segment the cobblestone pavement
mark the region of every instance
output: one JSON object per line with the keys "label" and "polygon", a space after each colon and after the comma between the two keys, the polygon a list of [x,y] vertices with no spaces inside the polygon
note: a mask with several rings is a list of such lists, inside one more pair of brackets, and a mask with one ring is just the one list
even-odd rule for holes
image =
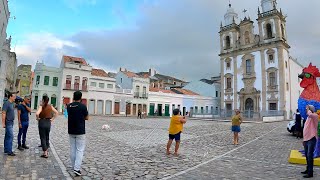
{"label": "cobblestone pavement", "polygon": [[[87,146],[82,168],[83,176],[76,178],[70,169],[69,154],[69,146],[66,119],[61,116],[54,123],[51,132],[51,156],[47,161],[39,158],[41,151],[37,147],[39,140],[36,123],[32,123],[28,136],[29,143],[32,149],[19,153],[17,157],[9,158],[4,155],[0,155],[0,179],[22,177],[52,179],[50,178],[65,179],[69,177],[77,179],[198,179],[301,179],[300,171],[305,170],[304,166],[288,164],[288,157],[291,149],[302,149],[301,140],[297,140],[286,131],[286,122],[264,123],[246,123],[242,125],[242,131],[240,135],[240,145],[236,146],[232,145],[232,135],[230,131],[230,123],[205,121],[189,121],[185,126],[180,149],[180,157],[165,156],[165,147],[168,137],[167,131],[170,119],[142,119],[93,116],[87,123]],[[107,123],[111,128],[107,130],[100,128]],[[315,168],[315,175],[319,176],[319,169]],[[3,144],[3,129],[0,138]],[[0,150],[3,151],[2,144]]]}

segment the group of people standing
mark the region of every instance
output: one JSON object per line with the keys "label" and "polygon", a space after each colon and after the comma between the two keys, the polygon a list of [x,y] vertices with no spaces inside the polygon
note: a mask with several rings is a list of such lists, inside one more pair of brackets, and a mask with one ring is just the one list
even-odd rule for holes
{"label": "group of people standing", "polygon": [[[66,107],[68,114],[68,130],[70,146],[70,157],[73,170],[76,175],[79,176],[81,175],[81,168],[85,147],[85,121],[89,119],[87,107],[81,103],[82,95],[81,91],[76,91],[73,95],[73,102],[66,105]],[[29,114],[31,113],[30,102],[30,97],[26,96],[23,101],[17,105],[15,102],[16,96],[14,93],[8,93],[8,100],[4,102],[2,110],[2,125],[5,129],[4,146],[4,153],[10,156],[16,156],[12,149],[13,139],[13,128],[15,116],[15,108],[17,108],[18,122],[19,127],[18,140],[18,149],[22,151],[29,148],[26,144],[26,140],[27,132],[29,125]],[[49,156],[48,150],[50,146],[49,141],[50,141],[49,134],[50,136],[51,125],[54,121],[58,115],[58,111],[51,105],[49,103],[49,96],[43,96],[42,102],[38,109],[36,113],[36,119],[38,122],[38,128],[40,137],[41,145],[43,153],[40,157],[44,158],[48,158]]]}
{"label": "group of people standing", "polygon": [[[2,126],[5,130],[4,145],[4,153],[8,155],[9,156],[15,156],[15,154],[12,150],[14,134],[13,133],[13,128],[15,116],[15,108],[17,107],[18,120],[19,132],[17,136],[18,142],[18,149],[22,151],[25,149],[29,149],[29,148],[26,144],[26,137],[29,125],[29,113],[31,112],[30,103],[30,98],[29,96],[25,96],[23,102],[17,105],[15,104],[16,95],[12,93],[8,93],[8,99],[4,102],[2,110]],[[21,140],[22,137],[22,142]]]}

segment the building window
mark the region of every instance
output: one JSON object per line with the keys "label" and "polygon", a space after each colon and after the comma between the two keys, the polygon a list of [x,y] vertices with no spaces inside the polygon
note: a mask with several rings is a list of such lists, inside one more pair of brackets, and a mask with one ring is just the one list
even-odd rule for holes
{"label": "building window", "polygon": [[87,86],[88,78],[87,77],[83,77],[82,80],[82,89],[83,91],[87,91]]}
{"label": "building window", "polygon": [[287,81],[286,86],[288,92],[289,90],[289,83]]}
{"label": "building window", "polygon": [[80,86],[79,88],[80,84],[80,77],[79,76],[75,76],[74,90],[79,90]]}
{"label": "building window", "polygon": [[210,107],[206,106],[206,114],[209,114],[209,108]]}
{"label": "building window", "polygon": [[287,69],[288,64],[286,60],[285,62],[285,66]]}
{"label": "building window", "polygon": [[121,77],[121,84],[123,82]]}
{"label": "building window", "polygon": [[97,86],[96,82],[91,82],[90,85],[92,87],[96,87]]}
{"label": "building window", "polygon": [[269,75],[269,86],[273,87],[276,86],[276,77],[275,72],[270,72]]}
{"label": "building window", "polygon": [[51,85],[55,86],[58,86],[58,77],[53,77],[53,84]]}
{"label": "building window", "polygon": [[227,79],[227,89],[231,89],[232,88],[232,84],[231,79],[229,76]]}
{"label": "building window", "polygon": [[44,85],[49,85],[49,76],[45,76],[44,79]]}
{"label": "building window", "polygon": [[104,88],[105,84],[103,83],[99,83],[99,88]]}
{"label": "building window", "polygon": [[277,103],[269,103],[269,110],[277,110]]}
{"label": "building window", "polygon": [[218,97],[218,91],[216,91],[216,97]]}
{"label": "building window", "polygon": [[143,94],[146,95],[146,87],[144,85],[143,90]]}
{"label": "building window", "polygon": [[251,60],[249,59],[247,60],[246,61],[246,74],[251,74],[252,72],[252,67]]}
{"label": "building window", "polygon": [[2,61],[0,59],[0,70],[1,68],[1,63]]}
{"label": "building window", "polygon": [[40,81],[40,75],[37,75],[36,80],[36,85],[39,85]]}
{"label": "building window", "polygon": [[274,59],[274,58],[272,54],[269,55],[269,60],[270,62],[275,60]]}
{"label": "building window", "polygon": [[267,34],[267,39],[269,39],[273,38],[272,35],[272,27],[270,23],[269,22],[266,26]]}
{"label": "building window", "polygon": [[230,47],[230,36],[226,36],[226,49],[229,49]]}
{"label": "building window", "polygon": [[113,88],[113,84],[107,84],[107,88],[112,89]]}

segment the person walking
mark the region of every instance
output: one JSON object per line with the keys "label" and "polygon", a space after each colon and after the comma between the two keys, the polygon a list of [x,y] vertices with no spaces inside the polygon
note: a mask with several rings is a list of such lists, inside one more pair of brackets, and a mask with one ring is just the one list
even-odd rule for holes
{"label": "person walking", "polygon": [[142,119],[142,113],[140,109],[138,109],[138,115],[137,119],[140,119],[138,118]]}
{"label": "person walking", "polygon": [[13,129],[14,121],[15,117],[14,112],[15,101],[16,95],[10,92],[8,92],[8,100],[6,101],[5,102],[2,109],[2,124],[3,128],[5,128],[4,147],[4,153],[10,156],[15,156],[15,152],[14,154],[12,150],[13,136]]}
{"label": "person walking", "polygon": [[39,108],[36,113],[37,120],[39,121],[38,125],[39,133],[41,141],[41,145],[43,152],[43,153],[40,157],[44,158],[48,158],[49,138],[50,131],[51,127],[51,124],[57,116],[58,115],[58,111],[52,106],[49,103],[48,105],[49,99],[49,97],[47,96],[43,96],[42,103],[42,104]]}
{"label": "person walking", "polygon": [[86,106],[80,102],[82,97],[82,93],[80,91],[76,91],[75,93],[74,91],[73,98],[74,102],[70,104],[69,103],[67,107],[68,115],[68,130],[70,145],[70,154],[71,164],[74,172],[77,176],[81,176],[81,167],[85,149],[85,144],[86,140],[85,133],[85,120],[89,120],[88,111]]}
{"label": "person walking", "polygon": [[[18,105],[18,118],[19,126],[18,141],[18,149],[22,151],[25,149],[29,149],[29,148],[26,144],[26,136],[29,125],[29,113],[31,112],[30,103],[30,98],[29,96],[25,96],[23,101],[22,103]],[[21,135],[22,137],[22,144],[21,141]]]}
{"label": "person walking", "polygon": [[309,178],[313,177],[314,154],[317,138],[318,122],[318,116],[315,112],[315,107],[312,105],[308,105],[306,108],[307,113],[308,117],[305,123],[305,125],[303,131],[303,142],[305,153],[307,164],[307,169],[304,171],[300,173],[305,174],[303,177],[305,178]]}
{"label": "person walking", "polygon": [[237,109],[235,110],[236,116],[235,114],[232,118],[232,125],[231,129],[234,134],[234,138],[233,143],[234,145],[238,145],[239,141],[239,133],[241,130],[240,125],[242,122],[242,118],[240,112],[241,111]]}

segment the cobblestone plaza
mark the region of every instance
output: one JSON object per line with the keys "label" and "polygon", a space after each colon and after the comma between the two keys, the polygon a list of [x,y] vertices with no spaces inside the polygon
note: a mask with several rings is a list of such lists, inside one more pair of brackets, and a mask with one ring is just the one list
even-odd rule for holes
{"label": "cobblestone plaza", "polygon": [[[87,145],[82,168],[83,177],[75,177],[70,167],[69,156],[69,140],[67,132],[67,120],[61,116],[56,119],[51,129],[51,139],[49,159],[40,158],[42,151],[38,146],[40,143],[37,125],[33,114],[27,136],[27,143],[31,149],[23,151],[15,150],[17,156],[10,157],[3,154],[3,145],[4,129],[0,129],[0,179],[198,179],[298,179],[302,178],[300,171],[306,170],[304,166],[288,164],[288,157],[291,149],[302,149],[302,140],[298,140],[287,132],[286,127],[287,122],[261,123],[242,123],[242,131],[240,135],[240,145],[236,146],[232,144],[232,135],[230,131],[230,122],[189,120],[185,126],[181,144],[179,157],[167,156],[165,152],[165,148],[168,137],[167,131],[169,124],[169,119],[153,118],[143,119],[112,117],[105,117],[93,116],[86,124]],[[100,128],[107,123],[111,128],[107,130]],[[315,177],[319,176],[319,169],[315,167]],[[15,121],[14,132],[17,136],[17,124]],[[16,136],[13,142],[16,149]]]}

